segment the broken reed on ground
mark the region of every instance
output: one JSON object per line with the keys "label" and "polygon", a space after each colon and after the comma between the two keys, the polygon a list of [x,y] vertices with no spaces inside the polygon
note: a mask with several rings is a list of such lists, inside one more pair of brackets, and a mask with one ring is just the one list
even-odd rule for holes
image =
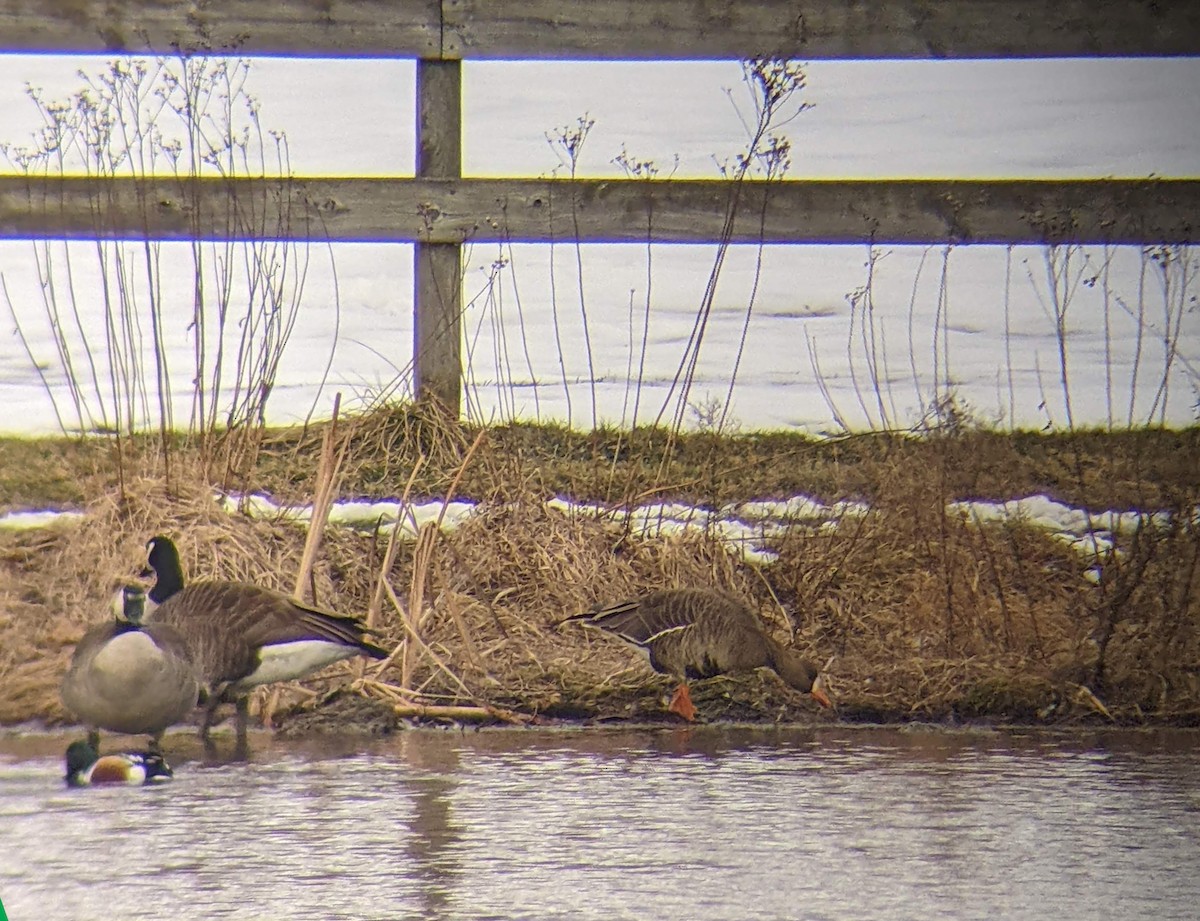
{"label": "broken reed on ground", "polygon": [[[1082,688],[1095,692],[1118,720],[1192,722],[1200,713],[1200,500],[1200,430],[1001,435],[968,429],[917,438],[877,434],[823,442],[785,433],[727,437],[654,431],[575,433],[556,427],[508,426],[480,429],[450,421],[435,411],[407,408],[342,419],[324,451],[342,453],[341,497],[468,498],[481,504],[476,514],[452,532],[426,526],[418,540],[327,527],[306,584],[317,604],[366,616],[397,653],[387,664],[344,662],[311,680],[258,694],[263,715],[312,706],[343,686],[411,716],[656,718],[669,684],[619,643],[555,625],[591,605],[662,586],[709,584],[750,597],[778,635],[821,663],[833,659],[828,677],[843,717],[865,719],[989,717],[1033,721],[1097,714]],[[211,499],[214,487],[304,502],[320,492],[316,451],[328,429],[267,431],[252,453],[230,444],[238,464],[211,465],[212,456],[176,448],[169,487],[153,440],[0,442],[1,508],[36,505],[47,499],[84,504],[83,522],[29,532],[0,532],[0,722],[64,719],[57,688],[74,642],[103,612],[114,582],[139,571],[148,535],[176,535],[190,577],[248,578],[289,592],[295,587],[307,536],[299,525],[227,514]],[[711,535],[638,538],[622,509],[657,500],[719,505],[803,493],[831,503],[843,498],[867,503],[871,511],[830,528],[799,522],[774,543],[776,562],[749,564]],[[1171,523],[1118,537],[1121,554],[1104,558],[1099,585],[1084,577],[1090,562],[1042,530],[1017,523],[978,524],[947,512],[948,502],[969,498],[1007,499],[1040,492],[1088,509],[1172,510]],[[696,702],[709,718],[804,718],[810,711],[768,675],[702,683]],[[544,505],[553,496],[608,503],[614,511],[605,518],[566,514]],[[42,470],[55,495],[37,495]]]}

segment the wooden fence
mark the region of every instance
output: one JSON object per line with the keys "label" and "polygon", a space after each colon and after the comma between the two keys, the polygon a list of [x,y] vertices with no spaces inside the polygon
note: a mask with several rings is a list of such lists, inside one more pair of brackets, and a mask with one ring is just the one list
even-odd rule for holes
{"label": "wooden fence", "polygon": [[[472,179],[461,177],[461,61],[476,59],[682,60],[778,56],[801,60],[821,59],[1160,56],[1200,56],[1200,4],[1186,0],[761,0],[200,0],[0,0],[0,49],[13,52],[140,54],[209,53],[260,55],[417,58],[417,166],[415,178],[298,180],[294,203],[320,223],[320,239],[414,242],[414,380],[419,395],[436,397],[457,411],[461,394],[462,244],[465,240],[713,242],[720,237],[733,188],[729,181]],[[1014,243],[1075,242],[1200,243],[1200,180],[1140,180],[909,180],[744,182],[738,187],[744,218],[733,225],[733,240],[776,242]],[[0,177],[0,236],[21,238],[226,237],[238,232],[227,222],[229,196],[277,195],[278,183],[194,179],[181,194],[178,180],[149,180]],[[95,203],[104,202],[103,228],[97,229]]]}

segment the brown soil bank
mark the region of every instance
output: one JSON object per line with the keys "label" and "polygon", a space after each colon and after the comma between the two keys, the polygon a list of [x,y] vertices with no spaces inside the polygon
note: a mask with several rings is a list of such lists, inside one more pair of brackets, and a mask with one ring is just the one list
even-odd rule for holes
{"label": "brown soil bank", "polygon": [[[261,714],[302,717],[322,707],[382,727],[381,712],[421,719],[660,718],[669,683],[618,642],[555,624],[567,614],[656,587],[706,584],[728,588],[752,600],[780,637],[828,667],[828,682],[841,719],[996,719],[1027,722],[1077,720],[1194,723],[1200,712],[1200,430],[1007,436],[975,431],[932,432],[920,438],[878,435],[820,442],[786,434],[669,436],[662,431],[573,433],[555,427],[511,426],[480,431],[406,409],[355,419],[339,427],[346,458],[339,491],[342,497],[470,498],[477,512],[455,530],[427,527],[419,541],[397,539],[389,559],[388,534],[327,527],[309,589],[321,605],[368,615],[396,654],[380,672],[375,664],[343,663],[308,681],[259,692]],[[214,489],[266,491],[285,501],[313,496],[320,431],[262,433],[205,444],[161,443],[49,440],[0,442],[0,510],[58,503],[85,509],[83,521],[35,531],[0,531],[0,723],[65,720],[57,690],[74,641],[102,616],[113,585],[141,569],[146,538],[161,532],[176,537],[191,577],[247,578],[292,591],[306,535],[296,524],[225,513],[212,498]],[[769,538],[774,561],[750,563],[712,533],[643,538],[621,509],[651,501],[680,501],[714,508],[731,501],[799,495],[866,503],[868,512],[821,524],[800,520]],[[1095,563],[1032,524],[972,521],[947,509],[958,498],[1004,499],[1042,493],[1091,511],[1138,508],[1169,513],[1115,537],[1115,549]],[[765,674],[700,683],[693,697],[707,719],[808,719],[813,705]],[[545,504],[555,496],[610,504],[610,516],[568,514]]]}

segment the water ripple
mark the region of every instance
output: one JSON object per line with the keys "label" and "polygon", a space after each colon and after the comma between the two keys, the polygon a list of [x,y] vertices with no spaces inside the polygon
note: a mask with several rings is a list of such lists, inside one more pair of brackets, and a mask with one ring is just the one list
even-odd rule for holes
{"label": "water ripple", "polygon": [[205,917],[374,918],[798,918],[841,919],[905,917],[997,918],[1191,917],[1200,892],[1193,868],[1200,864],[1200,735],[1188,732],[1077,737],[1034,733],[834,730],[702,730],[676,732],[412,733],[353,752],[272,743],[249,763],[178,762],[176,782],[162,788],[63,791],[58,758],[11,754],[0,737],[0,894],[11,917],[89,918],[116,913],[131,919],[161,916],[162,904],[201,904]]}

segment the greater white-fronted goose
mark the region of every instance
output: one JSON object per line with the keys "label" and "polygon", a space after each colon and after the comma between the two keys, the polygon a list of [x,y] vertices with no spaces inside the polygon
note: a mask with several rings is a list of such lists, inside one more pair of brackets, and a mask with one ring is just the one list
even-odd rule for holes
{"label": "greater white-fronted goose", "polygon": [[196,665],[181,634],[168,624],[148,624],[143,621],[145,594],[140,587],[126,586],[113,598],[113,620],[91,627],[77,644],[60,690],[63,702],[88,728],[91,745],[98,746],[100,729],[118,733],[151,735],[151,746],[156,750],[165,729],[184,718],[197,704],[200,686]]}
{"label": "greater white-fronted goose", "polygon": [[140,785],[164,782],[172,778],[173,772],[160,753],[155,751],[143,752],[124,752],[100,756],[91,741],[81,741],[70,743],[66,752],[66,784],[73,787],[108,784]]}
{"label": "greater white-fronted goose", "polygon": [[832,706],[817,667],[766,634],[758,617],[738,598],[725,592],[709,589],[687,588],[656,591],[641,597],[592,609],[564,620],[611,633],[648,656],[651,666],[657,671],[681,679],[668,708],[686,720],[693,721],[696,713],[686,681],[766,667],[772,669],[788,685],[811,696],[824,707]]}
{"label": "greater white-fronted goose", "polygon": [[157,579],[148,596],[155,603],[147,617],[153,623],[170,625],[186,640],[208,696],[200,735],[206,741],[216,708],[222,700],[233,700],[237,709],[237,736],[240,746],[246,742],[247,693],[257,685],[302,678],[332,663],[360,654],[383,660],[389,653],[367,639],[367,627],[356,617],[332,613],[297,601],[281,592],[246,582],[207,580],[185,585],[179,553],[172,539],[158,535],[148,542],[148,565]]}

